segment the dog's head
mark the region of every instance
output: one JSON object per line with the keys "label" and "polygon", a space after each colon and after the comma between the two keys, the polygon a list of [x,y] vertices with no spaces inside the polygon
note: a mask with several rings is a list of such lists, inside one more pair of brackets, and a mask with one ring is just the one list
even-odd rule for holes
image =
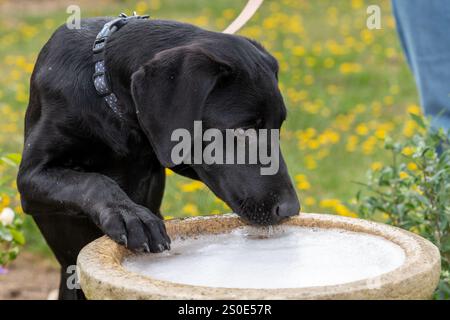
{"label": "dog's head", "polygon": [[[259,45],[246,38],[228,35],[220,35],[217,40],[206,40],[187,46],[177,47],[160,52],[132,76],[132,92],[141,126],[147,135],[160,162],[166,167],[174,167],[173,150],[178,142],[173,140],[173,133],[180,128],[191,134],[193,145],[194,135],[194,121],[202,121],[203,130],[216,127],[218,132],[227,129],[257,129],[279,129],[286,117],[286,109],[278,87],[278,65],[276,60]],[[264,225],[277,223],[285,218],[299,213],[300,205],[281,153],[273,158],[275,171],[268,174],[262,174],[263,163],[258,155],[257,163],[249,163],[249,154],[245,156],[246,164],[208,164],[204,163],[183,165],[184,170],[194,170],[196,174],[216,195],[222,199],[238,214],[251,223]],[[268,130],[267,147],[277,145],[275,152],[279,152],[278,142],[270,139],[272,131]],[[224,155],[230,152],[223,141]],[[232,155],[235,161],[237,156]]]}

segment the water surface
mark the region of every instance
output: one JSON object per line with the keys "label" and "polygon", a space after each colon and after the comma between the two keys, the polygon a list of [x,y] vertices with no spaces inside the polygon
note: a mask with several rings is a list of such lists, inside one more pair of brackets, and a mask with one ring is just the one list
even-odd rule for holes
{"label": "water surface", "polygon": [[315,229],[291,226],[282,226],[270,231],[249,227],[238,228],[228,234],[200,236],[183,240],[179,239],[172,242],[172,250],[164,253],[132,256],[123,262],[124,266],[127,270],[162,280],[193,285],[233,288],[294,288],[340,284],[373,277],[390,271],[403,264],[405,257],[404,251],[397,245],[381,237],[337,229]]}

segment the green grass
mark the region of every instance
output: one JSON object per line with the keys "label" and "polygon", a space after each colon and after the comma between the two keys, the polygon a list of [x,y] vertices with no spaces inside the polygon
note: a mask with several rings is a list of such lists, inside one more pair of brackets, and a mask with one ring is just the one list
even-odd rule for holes
{"label": "green grass", "polygon": [[[280,1],[266,1],[258,13],[240,33],[253,38],[265,45],[281,62],[280,82],[289,114],[283,130],[282,147],[292,178],[303,173],[310,186],[299,188],[298,192],[306,212],[339,212],[336,208],[320,205],[322,199],[338,199],[343,202],[351,201],[359,187],[352,182],[365,180],[364,174],[374,161],[385,161],[386,155],[381,151],[382,139],[375,138],[374,146],[366,152],[362,151],[364,142],[387,125],[393,127],[386,132],[394,136],[400,135],[408,118],[406,108],[418,102],[413,79],[404,61],[397,38],[388,0],[362,1],[317,1],[284,0]],[[41,12],[21,10],[5,15],[0,22],[0,112],[0,147],[11,152],[20,152],[22,147],[23,118],[27,103],[28,83],[31,69],[29,64],[33,64],[39,51],[56,27],[64,22],[67,17],[63,6]],[[245,4],[245,0],[219,0],[215,1],[197,0],[165,0],[155,7],[155,1],[114,1],[104,6],[86,2],[81,8],[83,17],[113,15],[123,11],[129,13],[135,9],[147,7],[153,18],[174,19],[194,23],[213,30],[222,30]],[[221,212],[229,210],[205,188],[192,192],[183,192],[181,188],[192,181],[172,174],[168,180],[162,212],[173,217]],[[306,141],[298,139],[299,131],[314,128],[318,136],[328,129],[339,136],[338,141],[319,144],[318,148],[299,148],[299,142],[303,145],[317,141],[316,136]],[[382,10],[382,29],[370,31],[366,29],[366,7],[370,4],[379,4]],[[29,246],[32,250],[46,251],[46,247],[33,223],[28,217],[25,225]],[[351,117],[355,117],[345,131],[336,124],[337,116]],[[353,135],[360,137],[354,151],[350,152],[346,149],[348,138]],[[367,135],[358,135],[355,130],[361,123],[369,128]],[[12,197],[10,206],[18,206],[18,195]],[[13,180],[15,172],[2,170],[2,174],[7,175]],[[366,106],[361,112],[357,112],[359,105]],[[346,68],[357,72],[345,73]],[[312,168],[309,162],[314,161],[316,167]]]}

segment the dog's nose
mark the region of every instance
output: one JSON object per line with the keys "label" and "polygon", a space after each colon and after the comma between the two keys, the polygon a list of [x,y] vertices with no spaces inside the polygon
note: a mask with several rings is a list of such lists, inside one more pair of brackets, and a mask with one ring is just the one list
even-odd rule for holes
{"label": "dog's nose", "polygon": [[280,201],[279,205],[275,208],[275,212],[277,216],[284,217],[289,217],[294,216],[299,214],[300,208],[300,204],[298,199],[295,195],[294,197],[290,197],[290,198],[283,201]]}

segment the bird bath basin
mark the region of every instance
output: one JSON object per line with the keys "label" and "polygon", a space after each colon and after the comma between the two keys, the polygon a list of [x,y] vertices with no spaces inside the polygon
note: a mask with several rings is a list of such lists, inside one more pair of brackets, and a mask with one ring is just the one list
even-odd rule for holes
{"label": "bird bath basin", "polygon": [[437,285],[440,271],[440,257],[437,248],[427,240],[404,230],[373,222],[330,215],[314,214],[302,214],[278,226],[262,229],[246,226],[236,215],[223,215],[166,221],[167,230],[172,239],[172,251],[158,254],[136,255],[106,237],[102,237],[86,246],[80,253],[77,264],[80,283],[87,298],[92,299],[429,299]]}

